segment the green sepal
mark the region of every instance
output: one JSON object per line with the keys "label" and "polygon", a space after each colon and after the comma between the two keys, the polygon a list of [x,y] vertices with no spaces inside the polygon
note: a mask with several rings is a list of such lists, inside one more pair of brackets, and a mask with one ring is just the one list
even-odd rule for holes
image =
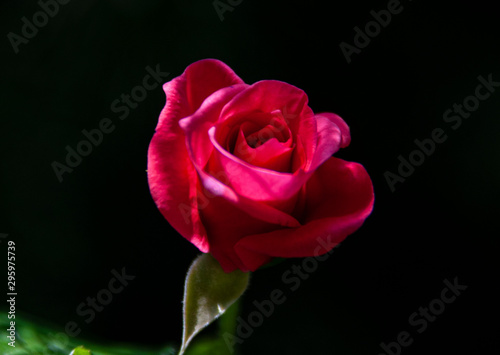
{"label": "green sepal", "polygon": [[194,260],[187,273],[186,277],[184,293],[184,328],[181,348],[179,355],[183,354],[192,339],[203,329],[219,317],[241,296],[248,286],[249,278],[249,273],[245,273],[239,270],[228,273],[224,272],[219,263],[211,254],[202,254]]}

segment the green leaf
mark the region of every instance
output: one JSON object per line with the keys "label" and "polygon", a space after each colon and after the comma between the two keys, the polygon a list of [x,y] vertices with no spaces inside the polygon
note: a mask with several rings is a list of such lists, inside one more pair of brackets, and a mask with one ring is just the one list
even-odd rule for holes
{"label": "green leaf", "polygon": [[[77,338],[68,337],[65,333],[61,333],[61,329],[53,327],[54,325],[36,318],[36,322],[32,321],[30,316],[18,310],[15,318],[16,336],[15,347],[9,346],[8,341],[10,322],[7,312],[0,312],[0,338],[6,341],[0,341],[0,354],[5,355],[49,354],[56,355],[68,355],[73,350],[74,354],[80,354],[74,350],[79,350],[81,355],[81,350],[91,349],[90,355],[135,355],[139,354],[144,355],[172,355],[176,354],[174,346],[170,345],[154,348],[143,346],[139,348],[135,345],[124,343],[116,343],[107,341],[105,345],[87,341],[81,337]],[[89,351],[83,351],[83,354],[88,355]],[[77,348],[83,344],[84,348]]]}
{"label": "green leaf", "polygon": [[249,274],[238,270],[229,273],[225,273],[216,259],[211,254],[203,254],[196,258],[190,267],[186,276],[184,295],[184,327],[182,345],[179,355],[183,354],[192,339],[204,328],[220,316],[241,296],[248,286]]}
{"label": "green leaf", "polygon": [[90,350],[86,349],[82,346],[80,346],[76,348],[68,355],[92,355],[92,354]]}

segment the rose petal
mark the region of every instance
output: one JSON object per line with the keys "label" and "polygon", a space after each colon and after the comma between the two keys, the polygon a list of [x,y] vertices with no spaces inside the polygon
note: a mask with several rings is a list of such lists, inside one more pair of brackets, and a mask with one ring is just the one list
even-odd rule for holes
{"label": "rose petal", "polygon": [[[269,206],[263,205],[257,202],[238,195],[227,185],[227,178],[221,170],[216,170],[210,169],[210,166],[205,167],[208,155],[203,152],[204,148],[208,150],[212,148],[207,147],[208,135],[206,131],[201,129],[218,115],[217,109],[223,106],[224,100],[217,101],[217,104],[211,104],[211,98],[209,98],[194,115],[181,120],[180,124],[185,131],[186,137],[186,143],[188,154],[197,172],[203,188],[206,189],[210,200],[215,196],[222,196],[231,204],[232,208],[239,208],[254,217],[273,224],[277,224],[283,226],[298,226],[299,224],[294,218]],[[225,88],[214,94],[218,97],[227,99],[243,88],[234,86],[233,88]]]}
{"label": "rose petal", "polygon": [[203,252],[208,252],[209,248],[205,230],[199,218],[196,199],[196,184],[190,183],[197,180],[196,171],[192,165],[184,147],[185,138],[178,127],[169,132],[159,131],[153,137],[148,150],[148,180],[151,194],[157,206],[162,214],[167,220],[179,233],[196,246]]}
{"label": "rose petal", "polygon": [[[245,272],[250,271],[235,252],[234,245],[248,233],[266,233],[283,228],[283,226],[267,222],[260,218],[256,218],[245,211],[239,208],[238,204],[221,196],[211,197],[209,202],[201,212],[202,219],[207,231],[209,237],[210,249],[211,254],[218,260],[224,270],[228,272],[239,269]],[[266,255],[261,260],[266,261]]]}
{"label": "rose petal", "polygon": [[215,137],[215,126],[209,129],[209,136],[214,148],[212,156],[209,161],[211,171],[217,172],[225,176],[227,180],[227,185],[231,187],[236,193],[244,197],[257,201],[287,200],[296,194],[304,183],[307,181],[308,175],[301,168],[293,173],[284,173],[257,167],[242,160],[236,157],[220,146]]}
{"label": "rose petal", "polygon": [[[290,142],[286,145],[291,146],[291,133],[289,128],[286,123],[280,110],[276,110],[270,113],[258,112],[254,112],[249,116],[243,118],[225,119],[221,117],[217,126],[217,133],[216,137],[219,144],[229,152],[236,155],[238,147],[236,145],[237,135],[241,129],[247,139],[253,140],[254,147],[258,144],[257,140],[261,141],[261,143],[272,138],[276,138],[281,142]],[[267,126],[266,132],[260,132]],[[272,129],[271,133],[268,129]]]}
{"label": "rose petal", "polygon": [[187,67],[183,73],[178,77],[164,84],[163,88],[167,97],[167,101],[158,121],[157,130],[166,125],[165,129],[170,129],[171,122],[190,115],[201,106],[202,102],[210,95],[219,89],[233,85],[245,83],[226,64],[218,60],[212,59],[205,59],[193,63]]}
{"label": "rose petal", "polygon": [[209,248],[205,230],[200,220],[197,203],[197,175],[185,148],[185,136],[178,124],[178,120],[194,112],[209,95],[223,87],[244,83],[226,64],[214,59],[206,59],[191,64],[182,75],[163,85],[167,98],[167,102],[160,115],[156,131],[148,150],[148,178],[151,194],[161,213],[177,231],[196,246],[203,252],[207,252]]}
{"label": "rose petal", "polygon": [[[202,201],[206,201],[199,208],[200,215],[207,232],[210,251],[219,262],[224,270],[228,272],[238,269],[245,271],[249,271],[241,261],[234,251],[234,244],[249,232],[264,233],[277,229],[299,227],[300,223],[290,215],[271,206],[240,196],[223,183],[215,178],[216,174],[209,174],[198,166],[196,166],[204,192],[198,197]],[[264,255],[260,260],[266,260]]]}
{"label": "rose petal", "polygon": [[349,126],[346,123],[341,117],[333,113],[325,112],[316,115],[316,118],[320,116],[325,117],[335,124],[340,130],[342,138],[342,143],[341,141],[340,148],[342,148],[347,147],[350,143],[351,139]]}
{"label": "rose petal", "polygon": [[[221,170],[211,170],[207,163],[211,148],[206,127],[211,125],[219,116],[220,111],[229,100],[247,87],[246,85],[233,85],[235,86],[222,89],[208,97],[198,110],[191,116],[187,117],[179,122],[186,135],[186,145],[189,157],[197,171],[202,188],[206,190],[203,194],[209,196],[198,196],[199,201],[207,201],[207,206],[212,206],[212,199],[224,198],[232,210],[237,209],[244,211],[251,217],[273,225],[284,226],[288,227],[300,225],[296,219],[286,213],[276,209],[271,206],[264,205],[256,201],[242,197],[235,193],[227,184],[227,178]],[[203,214],[206,210],[200,206]],[[228,223],[221,221],[222,226]],[[225,218],[221,211],[221,219]]]}
{"label": "rose petal", "polygon": [[[279,172],[289,172],[291,167],[291,158],[293,151],[293,147],[291,147],[291,139],[285,142],[281,142],[276,138],[271,138],[263,144],[255,148],[250,146],[247,141],[249,138],[245,136],[244,132],[240,129],[235,147],[234,154],[237,157],[255,166]],[[280,131],[276,133],[272,133],[276,136],[280,135]],[[268,130],[272,131],[271,127],[267,126]]]}
{"label": "rose petal", "polygon": [[325,161],[331,157],[334,153],[338,151],[342,142],[342,137],[341,132],[338,126],[330,120],[324,116],[316,115],[317,129],[317,140],[314,153],[314,157],[312,161],[310,161],[310,165],[306,166],[306,170],[313,171]]}
{"label": "rose petal", "polygon": [[[239,124],[247,118],[255,115],[255,113],[271,113],[277,111],[281,113],[293,136],[291,141],[296,142],[299,132],[304,147],[307,159],[312,160],[315,147],[317,130],[314,115],[312,111],[307,104],[308,100],[307,96],[301,89],[284,82],[273,80],[265,80],[254,83],[246,90],[232,100],[224,109],[221,114],[221,121],[217,126],[218,130],[228,125]],[[220,132],[218,132],[217,137],[220,143]]]}
{"label": "rose petal", "polygon": [[220,113],[223,107],[237,94],[249,86],[245,84],[238,84],[218,90],[207,98],[196,112],[189,116],[180,120],[179,125],[185,133],[187,149],[191,149],[193,162],[202,167],[206,165],[209,157],[212,153],[213,148],[208,135],[208,130],[219,118]]}
{"label": "rose petal", "polygon": [[262,265],[261,261],[268,257],[304,257],[321,255],[328,251],[322,244],[319,238],[330,241],[334,244],[340,242],[359,228],[372,211],[374,199],[372,181],[362,165],[332,157],[322,165],[318,169],[306,186],[306,204],[303,225],[297,228],[281,229],[269,233],[250,235],[240,240],[235,247],[236,252],[244,264],[246,268],[253,271]]}
{"label": "rose petal", "polygon": [[[279,110],[283,113],[284,119],[288,121],[293,141],[299,140],[304,150],[305,160],[310,165],[314,158],[314,154],[317,142],[317,133],[316,120],[311,110],[307,105],[307,97],[303,91],[291,85],[277,81],[262,81],[254,84],[234,97],[223,109],[218,123],[209,130],[210,139],[215,148],[213,155],[210,159],[211,170],[221,172],[228,178],[229,184],[239,195],[259,201],[286,200],[294,196],[311,175],[299,168],[291,174],[278,172],[254,166],[236,157],[224,148],[219,142],[225,142],[228,134],[233,131],[233,126],[238,126],[257,113],[270,113]],[[296,164],[296,158],[292,156],[292,162]],[[300,130],[300,137],[297,135]]]}

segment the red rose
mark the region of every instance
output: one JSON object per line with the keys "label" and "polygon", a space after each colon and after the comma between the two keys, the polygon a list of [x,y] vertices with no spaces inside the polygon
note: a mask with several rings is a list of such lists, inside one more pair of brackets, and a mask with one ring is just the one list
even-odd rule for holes
{"label": "red rose", "polygon": [[[308,105],[308,98],[303,91],[287,83],[271,80],[260,81],[251,85],[246,84],[226,65],[218,60],[206,59],[191,64],[182,75],[163,85],[167,100],[148,151],[148,176],[151,193],[162,214],[179,233],[205,253],[210,252],[227,272],[234,270],[253,271],[275,257],[305,257],[318,255],[318,237],[323,236],[338,244],[348,235],[357,230],[372,211],[374,197],[371,179],[362,165],[331,157],[339,148],[348,146],[350,139],[349,128],[340,117],[332,113],[314,114]],[[320,255],[328,252],[322,248]]]}

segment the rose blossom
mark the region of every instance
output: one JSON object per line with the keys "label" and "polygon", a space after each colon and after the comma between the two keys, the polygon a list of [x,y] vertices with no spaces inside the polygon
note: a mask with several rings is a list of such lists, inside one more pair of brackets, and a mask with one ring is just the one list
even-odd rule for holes
{"label": "rose blossom", "polygon": [[305,257],[318,255],[318,237],[326,236],[334,243],[338,243],[359,228],[372,211],[374,197],[371,179],[362,165],[332,157],[334,153],[350,143],[350,133],[347,124],[334,113],[314,113],[308,105],[308,98],[302,90],[281,81],[263,80],[250,85],[246,84],[224,63],[213,59],[205,59],[192,64],[178,77],[163,85],[168,100],[161,113],[148,153],[148,176],[150,189],[154,200],[162,214],[179,233],[205,253],[210,252],[227,272],[234,270],[253,271],[275,257]]}

